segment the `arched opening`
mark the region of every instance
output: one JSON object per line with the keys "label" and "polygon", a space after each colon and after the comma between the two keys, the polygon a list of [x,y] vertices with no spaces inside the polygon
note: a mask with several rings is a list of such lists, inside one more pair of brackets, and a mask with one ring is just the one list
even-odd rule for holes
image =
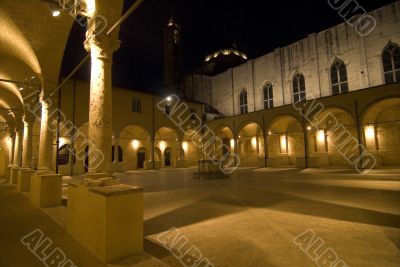
{"label": "arched opening", "polygon": [[357,136],[357,127],[352,115],[345,110],[333,107],[332,108],[328,108],[314,117],[314,125],[307,125],[307,132],[308,137],[309,166],[312,167],[344,167],[348,168],[354,166],[359,156],[359,144]]}
{"label": "arched opening", "polygon": [[244,89],[243,89],[240,94],[240,113],[243,114],[247,114],[248,112],[248,106],[247,91]]}
{"label": "arched opening", "polygon": [[273,92],[273,86],[271,83],[267,83],[264,87],[263,89],[263,93],[264,99],[263,98],[264,109],[270,109],[274,107]]}
{"label": "arched opening", "polygon": [[164,166],[167,167],[171,167],[172,159],[172,152],[171,147],[170,149],[169,147],[164,150]]}
{"label": "arched opening", "polygon": [[368,152],[374,155],[377,161],[378,167],[399,167],[400,165],[400,98],[389,98],[376,103],[369,107],[363,115],[362,125],[363,129],[363,137],[365,146]]}
{"label": "arched opening", "polygon": [[304,138],[303,127],[297,119],[291,116],[280,116],[273,121],[268,130],[268,137],[267,144],[268,154],[267,165],[271,167],[305,167]]}
{"label": "arched opening", "polygon": [[235,142],[234,137],[232,130],[228,127],[224,126],[221,127],[216,130],[216,135],[219,139],[219,141],[215,142],[215,157],[216,159],[220,159],[225,155],[231,154],[234,153]]}
{"label": "arched opening", "polygon": [[238,149],[240,161],[240,166],[245,167],[260,167],[264,166],[265,159],[264,138],[264,134],[262,128],[256,123],[251,122],[245,125],[240,131],[238,137]]}
{"label": "arched opening", "polygon": [[145,165],[145,161],[150,159],[146,158],[146,154],[143,160],[142,155],[144,154],[138,152],[150,151],[151,145],[151,138],[149,132],[143,127],[139,125],[129,125],[120,132],[118,140],[116,139],[121,147],[123,149],[122,154],[124,161],[121,160],[122,164],[124,170],[133,170],[139,168],[145,168],[145,166],[141,166],[143,161],[143,165]]}
{"label": "arched opening", "polygon": [[146,149],[143,147],[142,147],[138,149],[137,154],[137,167],[138,169],[142,169],[144,168],[144,164],[146,160]]}
{"label": "arched opening", "polygon": [[397,44],[390,42],[385,48],[382,54],[383,69],[384,73],[385,83],[388,84],[393,83],[400,82],[400,48]]}
{"label": "arched opening", "polygon": [[294,103],[298,103],[302,101],[306,100],[306,92],[305,79],[304,75],[298,72],[294,75],[292,82],[293,84],[293,101]]}
{"label": "arched opening", "polygon": [[70,148],[69,144],[64,144],[58,149],[57,160],[57,164],[60,165],[68,165],[69,163],[69,158],[70,154],[69,152]]}
{"label": "arched opening", "polygon": [[[119,147],[118,145],[118,152],[117,150],[118,158],[118,162],[123,162],[123,150],[120,145]],[[115,162],[115,145],[113,145],[112,148],[112,157],[111,155],[112,162]]]}
{"label": "arched opening", "polygon": [[185,161],[184,162],[183,165],[188,167],[191,166],[197,166],[199,160],[201,156],[200,154],[201,152],[201,144],[199,139],[199,135],[194,132],[195,131],[187,131],[184,135],[182,140],[181,147],[181,160]]}
{"label": "arched opening", "polygon": [[[161,157],[159,163],[155,162],[156,164],[160,164],[160,167],[175,167],[177,162],[179,159],[179,155],[178,155],[181,144],[181,141],[177,133],[174,129],[167,127],[161,127],[156,131],[155,138],[155,145],[160,151]],[[169,157],[168,159],[165,157]]]}
{"label": "arched opening", "polygon": [[331,79],[332,95],[336,95],[349,92],[348,80],[347,75],[347,69],[345,64],[342,60],[338,59],[337,58],[333,64],[332,63],[331,70]]}

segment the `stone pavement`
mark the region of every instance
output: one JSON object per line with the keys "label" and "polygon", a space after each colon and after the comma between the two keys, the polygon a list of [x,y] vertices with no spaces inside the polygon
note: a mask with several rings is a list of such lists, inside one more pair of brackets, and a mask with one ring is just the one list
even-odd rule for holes
{"label": "stone pavement", "polygon": [[[196,249],[204,259],[217,266],[316,266],[312,261],[330,249],[338,259],[350,266],[400,266],[400,170],[375,171],[367,175],[361,175],[349,170],[327,169],[240,169],[228,180],[198,180],[191,178],[195,169],[186,169],[166,169],[158,171],[137,171],[115,174],[122,182],[144,187],[145,207],[145,254],[121,261],[108,266],[162,266],[166,264],[173,266],[184,266],[161,243],[173,229],[188,241],[180,250],[176,246],[172,253],[179,254]],[[19,242],[20,238],[38,227],[79,266],[100,266],[73,240],[63,230],[65,207],[40,210],[33,207],[22,194],[17,193],[14,187],[9,185],[0,185],[0,222],[1,250],[0,266],[44,266],[41,262]],[[306,253],[292,239],[304,233],[313,233],[312,241],[321,240]],[[78,180],[83,177],[66,177],[64,181]],[[67,198],[67,189],[63,193]]]}

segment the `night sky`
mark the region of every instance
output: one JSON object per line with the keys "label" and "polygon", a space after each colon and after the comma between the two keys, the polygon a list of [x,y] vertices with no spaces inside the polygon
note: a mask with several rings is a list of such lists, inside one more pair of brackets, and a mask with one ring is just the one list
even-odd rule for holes
{"label": "night sky", "polygon": [[[285,1],[270,1],[250,0],[246,1],[218,0],[145,0],[144,4],[122,25],[120,34],[121,48],[114,54],[113,75],[113,86],[128,88],[150,92],[159,92],[162,85],[163,51],[163,34],[165,25],[172,13],[182,28],[183,50],[183,72],[187,73],[201,66],[206,55],[220,48],[225,41],[227,35],[234,39],[240,50],[248,54],[250,58],[254,58],[301,39],[314,32],[318,32],[335,25],[344,22],[338,13],[329,6],[326,0],[312,1],[294,1],[294,3]],[[83,47],[85,29],[75,23],[68,42],[63,64],[62,75],[66,76],[84,57],[86,53]],[[392,0],[359,0],[358,2],[369,11],[396,1]],[[79,79],[89,80],[90,74],[90,64],[85,64],[75,77]],[[136,0],[125,0],[125,11],[133,4]]]}

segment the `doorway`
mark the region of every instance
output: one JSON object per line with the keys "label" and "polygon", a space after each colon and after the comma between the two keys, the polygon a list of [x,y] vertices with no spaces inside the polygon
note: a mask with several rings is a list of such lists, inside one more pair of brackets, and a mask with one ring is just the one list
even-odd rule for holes
{"label": "doorway", "polygon": [[85,150],[85,154],[84,167],[86,173],[88,172],[89,164],[89,146],[86,146]]}
{"label": "doorway", "polygon": [[165,167],[170,167],[171,165],[171,151],[168,147],[166,150],[165,148],[164,155],[164,163]]}
{"label": "doorway", "polygon": [[137,167],[138,169],[142,169],[144,168],[144,164],[146,157],[145,149],[142,148],[138,150],[137,155]]}

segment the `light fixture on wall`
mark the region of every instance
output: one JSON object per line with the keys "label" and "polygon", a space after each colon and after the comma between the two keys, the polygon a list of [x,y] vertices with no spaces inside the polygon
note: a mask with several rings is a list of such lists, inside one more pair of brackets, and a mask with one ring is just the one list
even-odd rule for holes
{"label": "light fixture on wall", "polygon": [[135,139],[134,139],[131,144],[132,144],[132,148],[134,149],[138,149],[139,147],[139,141]]}
{"label": "light fixture on wall", "polygon": [[257,145],[257,139],[258,138],[254,137],[251,139],[251,143],[254,149]]}
{"label": "light fixture on wall", "polygon": [[373,125],[368,125],[370,126],[366,126],[365,129],[364,128],[366,138],[371,139],[375,138],[375,129]]}
{"label": "light fixture on wall", "polygon": [[186,142],[182,142],[182,147],[185,152],[187,152],[189,147],[189,146],[188,142],[184,141]]}
{"label": "light fixture on wall", "polygon": [[284,135],[281,135],[280,139],[281,153],[288,153],[287,144],[288,146],[287,141],[287,137],[284,133]]}
{"label": "light fixture on wall", "polygon": [[54,10],[53,9],[52,14],[53,17],[57,17],[61,14],[60,10]]}
{"label": "light fixture on wall", "polygon": [[317,139],[320,144],[326,143],[325,142],[325,131],[323,130],[318,130],[317,135]]}
{"label": "light fixture on wall", "polygon": [[234,139],[230,139],[230,146],[232,150],[233,150],[235,146],[235,142]]}
{"label": "light fixture on wall", "polygon": [[164,141],[160,141],[159,146],[160,150],[163,152],[165,150],[166,146],[166,142]]}

